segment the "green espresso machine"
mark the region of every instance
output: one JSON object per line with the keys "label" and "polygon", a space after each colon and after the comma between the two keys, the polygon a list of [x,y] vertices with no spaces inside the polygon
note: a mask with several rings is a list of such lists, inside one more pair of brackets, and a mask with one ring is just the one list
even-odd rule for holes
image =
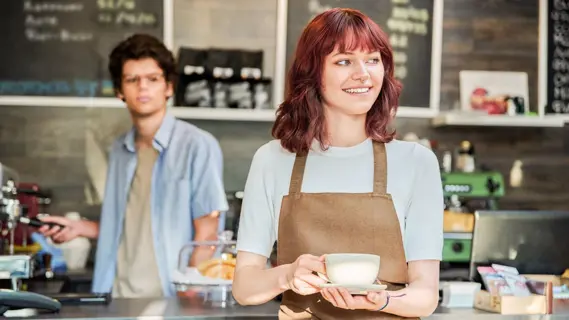
{"label": "green espresso machine", "polygon": [[[505,193],[504,180],[502,174],[498,172],[488,171],[490,172],[474,172],[470,173],[456,172],[441,172],[442,183],[446,206],[445,211],[456,212],[460,212],[462,217],[470,218],[465,214],[472,214],[478,210],[498,210],[497,202]],[[443,257],[443,268],[467,268],[470,260],[472,236],[472,230],[458,232],[445,230],[444,236]]]}

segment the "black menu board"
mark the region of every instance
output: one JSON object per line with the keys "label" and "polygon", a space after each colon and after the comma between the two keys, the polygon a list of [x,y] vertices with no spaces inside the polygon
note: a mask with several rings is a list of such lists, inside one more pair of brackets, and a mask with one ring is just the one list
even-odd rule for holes
{"label": "black menu board", "polygon": [[107,69],[108,54],[119,41],[134,33],[147,33],[163,39],[163,0],[3,0],[0,12],[0,41],[3,45],[0,55],[0,96],[99,97],[115,96]]}
{"label": "black menu board", "polygon": [[547,28],[546,75],[546,85],[547,99],[545,109],[545,113],[550,114],[569,114],[569,1],[548,0],[547,21]]}
{"label": "black menu board", "polygon": [[394,52],[396,78],[403,83],[403,90],[400,99],[400,106],[406,107],[429,108],[431,95],[431,75],[433,68],[431,60],[433,45],[433,14],[435,10],[434,0],[288,0],[286,53],[287,57],[287,71],[292,60],[298,39],[305,27],[312,18],[325,10],[336,7],[349,8],[360,10],[376,22],[389,36]]}

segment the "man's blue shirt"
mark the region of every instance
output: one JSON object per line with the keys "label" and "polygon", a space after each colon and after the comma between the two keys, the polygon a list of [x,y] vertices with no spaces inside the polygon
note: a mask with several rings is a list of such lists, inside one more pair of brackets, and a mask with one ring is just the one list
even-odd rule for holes
{"label": "man's blue shirt", "polygon": [[[160,278],[165,296],[175,296],[175,290],[172,284],[172,273],[178,266],[178,256],[181,248],[194,239],[193,220],[215,211],[226,212],[228,207],[223,181],[223,159],[221,150],[217,141],[212,135],[191,124],[179,120],[167,114],[153,140],[153,147],[160,152],[153,170],[151,192],[151,207],[152,235],[153,239]],[[115,278],[118,249],[123,230],[123,224],[129,190],[137,165],[135,142],[135,132],[134,128],[115,141],[110,152],[109,165],[100,223],[92,291],[96,293],[104,293],[111,292]],[[224,228],[224,213],[220,217],[220,231]]]}

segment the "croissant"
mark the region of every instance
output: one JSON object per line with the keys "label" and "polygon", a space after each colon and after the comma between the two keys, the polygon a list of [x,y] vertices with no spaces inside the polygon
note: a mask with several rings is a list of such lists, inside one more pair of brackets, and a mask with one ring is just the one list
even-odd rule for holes
{"label": "croissant", "polygon": [[207,260],[201,263],[197,267],[198,271],[203,275],[207,277],[229,280],[233,280],[236,263],[236,261],[234,258],[228,259],[216,258]]}

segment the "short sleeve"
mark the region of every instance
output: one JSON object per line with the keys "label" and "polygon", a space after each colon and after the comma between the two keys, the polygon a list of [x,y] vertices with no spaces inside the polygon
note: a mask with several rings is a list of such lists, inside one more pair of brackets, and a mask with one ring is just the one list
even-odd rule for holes
{"label": "short sleeve", "polygon": [[266,144],[258,150],[254,155],[245,186],[237,239],[237,250],[255,253],[269,258],[276,240],[275,235],[273,199],[274,185],[272,176],[268,170],[270,159],[270,150]]}
{"label": "short sleeve", "polygon": [[224,212],[228,210],[228,204],[223,182],[223,158],[221,149],[216,139],[212,135],[205,134],[196,139],[196,147],[194,150],[191,171],[191,190],[193,190],[191,201],[191,206],[192,218],[196,219],[216,211]]}
{"label": "short sleeve", "polygon": [[407,261],[426,260],[442,260],[443,240],[443,224],[444,202],[441,178],[438,160],[434,153],[430,150],[417,144],[414,151],[415,168],[416,167],[413,187],[406,219],[405,230],[405,248]]}

